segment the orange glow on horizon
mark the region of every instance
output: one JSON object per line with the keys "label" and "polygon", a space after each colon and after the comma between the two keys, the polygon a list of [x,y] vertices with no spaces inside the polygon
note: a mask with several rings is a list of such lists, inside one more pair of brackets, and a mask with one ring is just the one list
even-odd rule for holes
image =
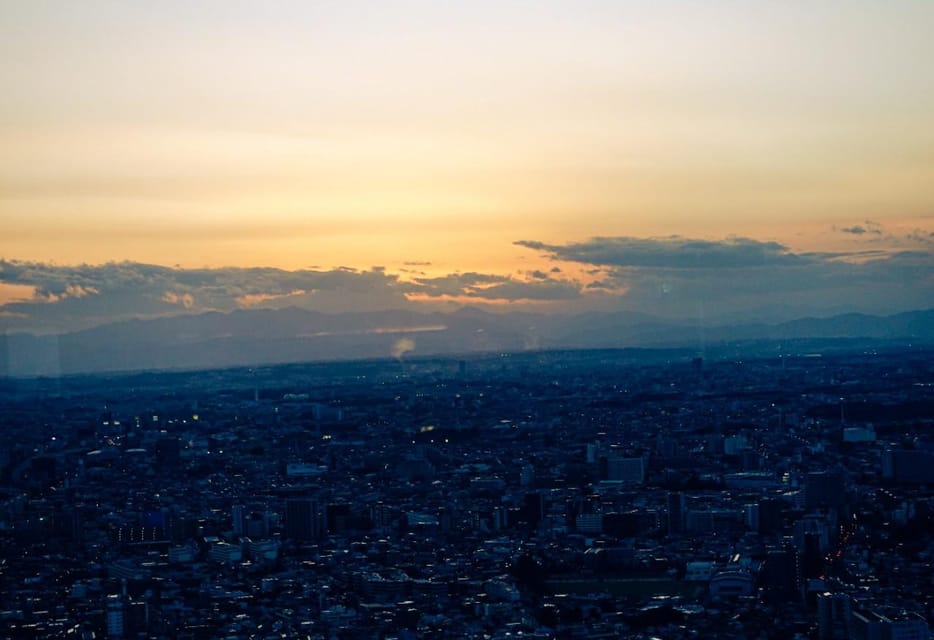
{"label": "orange glow on horizon", "polygon": [[[549,267],[549,260],[512,244],[525,239],[560,245],[599,236],[722,238],[740,236],[782,243],[795,251],[911,248],[908,234],[934,228],[934,87],[917,61],[934,59],[932,3],[860,3],[858,10],[833,3],[775,3],[753,10],[734,3],[591,2],[586,11],[567,3],[539,2],[533,12],[521,3],[420,3],[405,11],[378,3],[289,3],[273,12],[250,3],[44,4],[13,0],[0,5],[0,73],[5,95],[0,109],[0,258],[94,264],[125,260],[186,267],[269,266],[287,269],[382,266],[397,274],[419,262],[427,274],[477,271],[507,274]],[[837,230],[868,220],[878,222],[891,237],[847,236]]]}

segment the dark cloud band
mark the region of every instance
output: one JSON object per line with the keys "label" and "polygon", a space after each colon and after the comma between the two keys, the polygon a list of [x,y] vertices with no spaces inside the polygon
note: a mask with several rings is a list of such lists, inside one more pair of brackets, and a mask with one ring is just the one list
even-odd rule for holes
{"label": "dark cloud band", "polygon": [[551,259],[603,266],[681,269],[715,269],[796,264],[805,259],[789,251],[787,247],[777,242],[762,242],[746,238],[733,238],[721,241],[698,240],[673,236],[668,238],[597,237],[584,242],[561,245],[548,244],[535,241],[517,241],[516,245],[545,252]]}

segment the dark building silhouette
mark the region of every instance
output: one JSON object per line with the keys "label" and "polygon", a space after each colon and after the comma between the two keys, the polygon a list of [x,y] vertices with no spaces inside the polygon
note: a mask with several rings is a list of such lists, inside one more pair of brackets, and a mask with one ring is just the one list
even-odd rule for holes
{"label": "dark building silhouette", "polygon": [[923,484],[934,483],[934,453],[922,450],[886,450],[882,458],[882,476],[886,480],[904,484]]}
{"label": "dark building silhouette", "polygon": [[851,616],[851,603],[850,598],[847,594],[826,592],[817,595],[816,601],[818,614],[818,639],[823,640],[832,640],[836,638],[848,638],[847,626]]}
{"label": "dark building silhouette", "polygon": [[537,527],[544,516],[545,508],[544,496],[540,493],[526,493],[524,500],[524,505],[522,515],[522,519],[532,527]]}
{"label": "dark building silhouette", "polygon": [[317,502],[307,498],[294,498],[287,501],[285,517],[286,523],[286,537],[296,541],[308,541],[317,538],[319,533],[317,507]]}
{"label": "dark building silhouette", "polygon": [[349,504],[328,504],[325,511],[326,515],[326,528],[329,533],[342,533],[347,531],[351,524],[352,511]]}
{"label": "dark building silhouette", "polygon": [[786,547],[782,549],[775,549],[768,551],[762,569],[762,582],[767,598],[773,601],[789,600],[798,597],[799,573],[797,555],[793,548]]}
{"label": "dark building silhouette", "polygon": [[780,531],[783,525],[783,516],[784,504],[781,500],[772,498],[762,498],[758,504],[759,508],[758,513],[759,518],[758,527],[759,533],[766,534],[772,534]]}
{"label": "dark building silhouette", "polygon": [[175,437],[165,437],[158,440],[155,445],[155,457],[157,465],[161,469],[174,469],[178,467],[180,463],[181,445],[179,438]]}
{"label": "dark building silhouette", "polygon": [[835,471],[831,472],[809,472],[805,477],[804,490],[806,505],[809,509],[821,506],[832,507],[842,507],[846,502],[846,484],[844,474]]}
{"label": "dark building silhouette", "polygon": [[667,498],[668,514],[668,533],[679,533],[684,532],[686,516],[686,500],[684,494],[680,492],[673,492],[668,494]]}
{"label": "dark building silhouette", "polygon": [[811,579],[820,577],[823,571],[823,557],[821,551],[821,545],[820,534],[816,532],[806,532],[804,536],[801,552],[801,566],[803,578],[807,579]]}

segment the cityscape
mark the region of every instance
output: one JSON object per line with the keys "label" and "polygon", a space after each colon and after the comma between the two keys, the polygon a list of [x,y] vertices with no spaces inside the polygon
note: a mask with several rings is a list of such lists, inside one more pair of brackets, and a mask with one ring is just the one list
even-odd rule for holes
{"label": "cityscape", "polygon": [[158,0],[0,0],[0,639],[129,640],[934,640],[934,1],[818,0],[807,2],[712,0]]}
{"label": "cityscape", "polygon": [[934,544],[934,352],[928,344],[826,341],[785,344],[721,345],[704,354],[678,349],[571,350],[301,364],[235,369],[2,379],[2,401],[0,633],[3,637],[146,638],[778,638],[927,639],[934,614],[931,563]]}

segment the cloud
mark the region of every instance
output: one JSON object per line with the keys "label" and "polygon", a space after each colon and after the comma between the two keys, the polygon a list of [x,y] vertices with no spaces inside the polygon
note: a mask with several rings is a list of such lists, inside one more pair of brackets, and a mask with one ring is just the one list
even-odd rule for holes
{"label": "cloud", "polygon": [[581,294],[581,284],[571,281],[541,281],[527,282],[510,280],[490,286],[471,291],[468,295],[492,300],[528,300],[547,301],[570,300],[579,298]]}
{"label": "cloud", "polygon": [[581,284],[572,280],[554,280],[546,272],[536,271],[531,274],[534,280],[518,280],[508,276],[472,272],[453,274],[430,278],[416,278],[410,287],[410,293],[430,297],[464,297],[489,300],[510,300],[552,301],[573,299],[580,296]]}
{"label": "cloud", "polygon": [[934,233],[923,229],[914,229],[906,235],[906,239],[917,244],[930,246],[934,245]]}
{"label": "cloud", "polygon": [[586,289],[591,290],[601,290],[610,291],[618,289],[618,283],[611,280],[599,280],[588,283],[586,286]]}
{"label": "cloud", "polygon": [[293,305],[323,311],[366,311],[405,307],[407,303],[404,293],[399,289],[397,277],[379,269],[364,271],[342,268],[324,271],[308,270],[289,271],[271,268],[180,269],[132,262],[65,266],[42,263],[0,260],[0,283],[13,286],[34,288],[31,299],[17,299],[0,306],[6,313],[0,328],[51,331],[80,328],[129,317],[151,317],[182,312],[228,311],[248,306],[284,307]]}
{"label": "cloud", "polygon": [[863,223],[841,228],[838,230],[844,233],[859,236],[869,235],[880,236],[884,234],[884,228],[880,223],[870,220],[865,220]]}
{"label": "cloud", "polygon": [[131,262],[66,266],[43,263],[0,260],[0,283],[10,291],[29,292],[29,296],[8,297],[5,305],[0,303],[0,330],[58,331],[78,329],[132,317],[141,318],[212,311],[228,312],[240,308],[284,308],[292,306],[323,312],[362,312],[414,308],[431,299],[470,299],[500,303],[504,301],[540,302],[569,300],[580,296],[581,285],[573,280],[559,280],[542,271],[525,281],[508,276],[471,272],[402,280],[382,267],[360,270],[344,267],[327,270],[308,269],[292,271],[273,268],[245,268],[183,269]]}
{"label": "cloud", "polygon": [[180,294],[175,292],[167,291],[162,298],[167,303],[175,305],[179,305],[186,309],[190,309],[194,308],[194,297],[189,293]]}
{"label": "cloud", "polygon": [[594,265],[622,267],[637,267],[679,269],[714,269],[785,265],[797,263],[805,259],[790,252],[786,246],[776,242],[763,242],[746,238],[735,238],[719,241],[689,239],[678,236],[672,236],[665,238],[599,237],[583,242],[558,245],[526,240],[514,242],[516,245],[544,252],[552,259]]}
{"label": "cloud", "polygon": [[928,229],[903,225],[892,225],[886,226],[871,220],[865,220],[863,223],[840,228],[834,227],[834,230],[850,236],[853,240],[862,244],[881,248],[879,250],[890,254],[896,251],[913,250],[928,250],[934,246],[934,232]]}
{"label": "cloud", "polygon": [[445,309],[465,302],[532,311],[632,310],[668,317],[713,317],[739,314],[762,321],[843,311],[886,313],[931,306],[934,294],[934,237],[929,230],[908,228],[897,231],[902,243],[882,244],[889,233],[850,233],[858,250],[843,252],[796,252],[781,243],[734,237],[718,240],[698,240],[674,236],[662,238],[602,237],[563,244],[524,240],[514,244],[543,253],[551,261],[575,265],[562,271],[564,264],[534,268],[510,275],[471,271],[430,276],[407,272],[393,273],[379,266],[365,271],[350,268],[286,270],[271,268],[184,269],[131,262],[73,265],[0,260],[0,331],[58,332],[79,329],[118,320],[260,307],[278,309],[294,306],[327,313]]}
{"label": "cloud", "polygon": [[443,276],[416,278],[407,285],[408,292],[434,297],[447,296],[457,296],[468,295],[472,292],[486,286],[490,286],[506,281],[509,277],[473,272],[448,274]]}
{"label": "cloud", "polygon": [[861,311],[886,314],[909,309],[930,307],[934,296],[934,253],[922,250],[896,251],[877,249],[848,252],[795,253],[782,244],[742,238],[730,238],[718,241],[685,239],[680,237],[646,238],[619,237],[594,239],[560,245],[525,240],[515,244],[543,252],[551,259],[598,267],[590,271],[598,278],[585,286],[586,295],[613,292],[622,308],[672,317],[690,317],[741,314],[763,320],[842,311]]}

